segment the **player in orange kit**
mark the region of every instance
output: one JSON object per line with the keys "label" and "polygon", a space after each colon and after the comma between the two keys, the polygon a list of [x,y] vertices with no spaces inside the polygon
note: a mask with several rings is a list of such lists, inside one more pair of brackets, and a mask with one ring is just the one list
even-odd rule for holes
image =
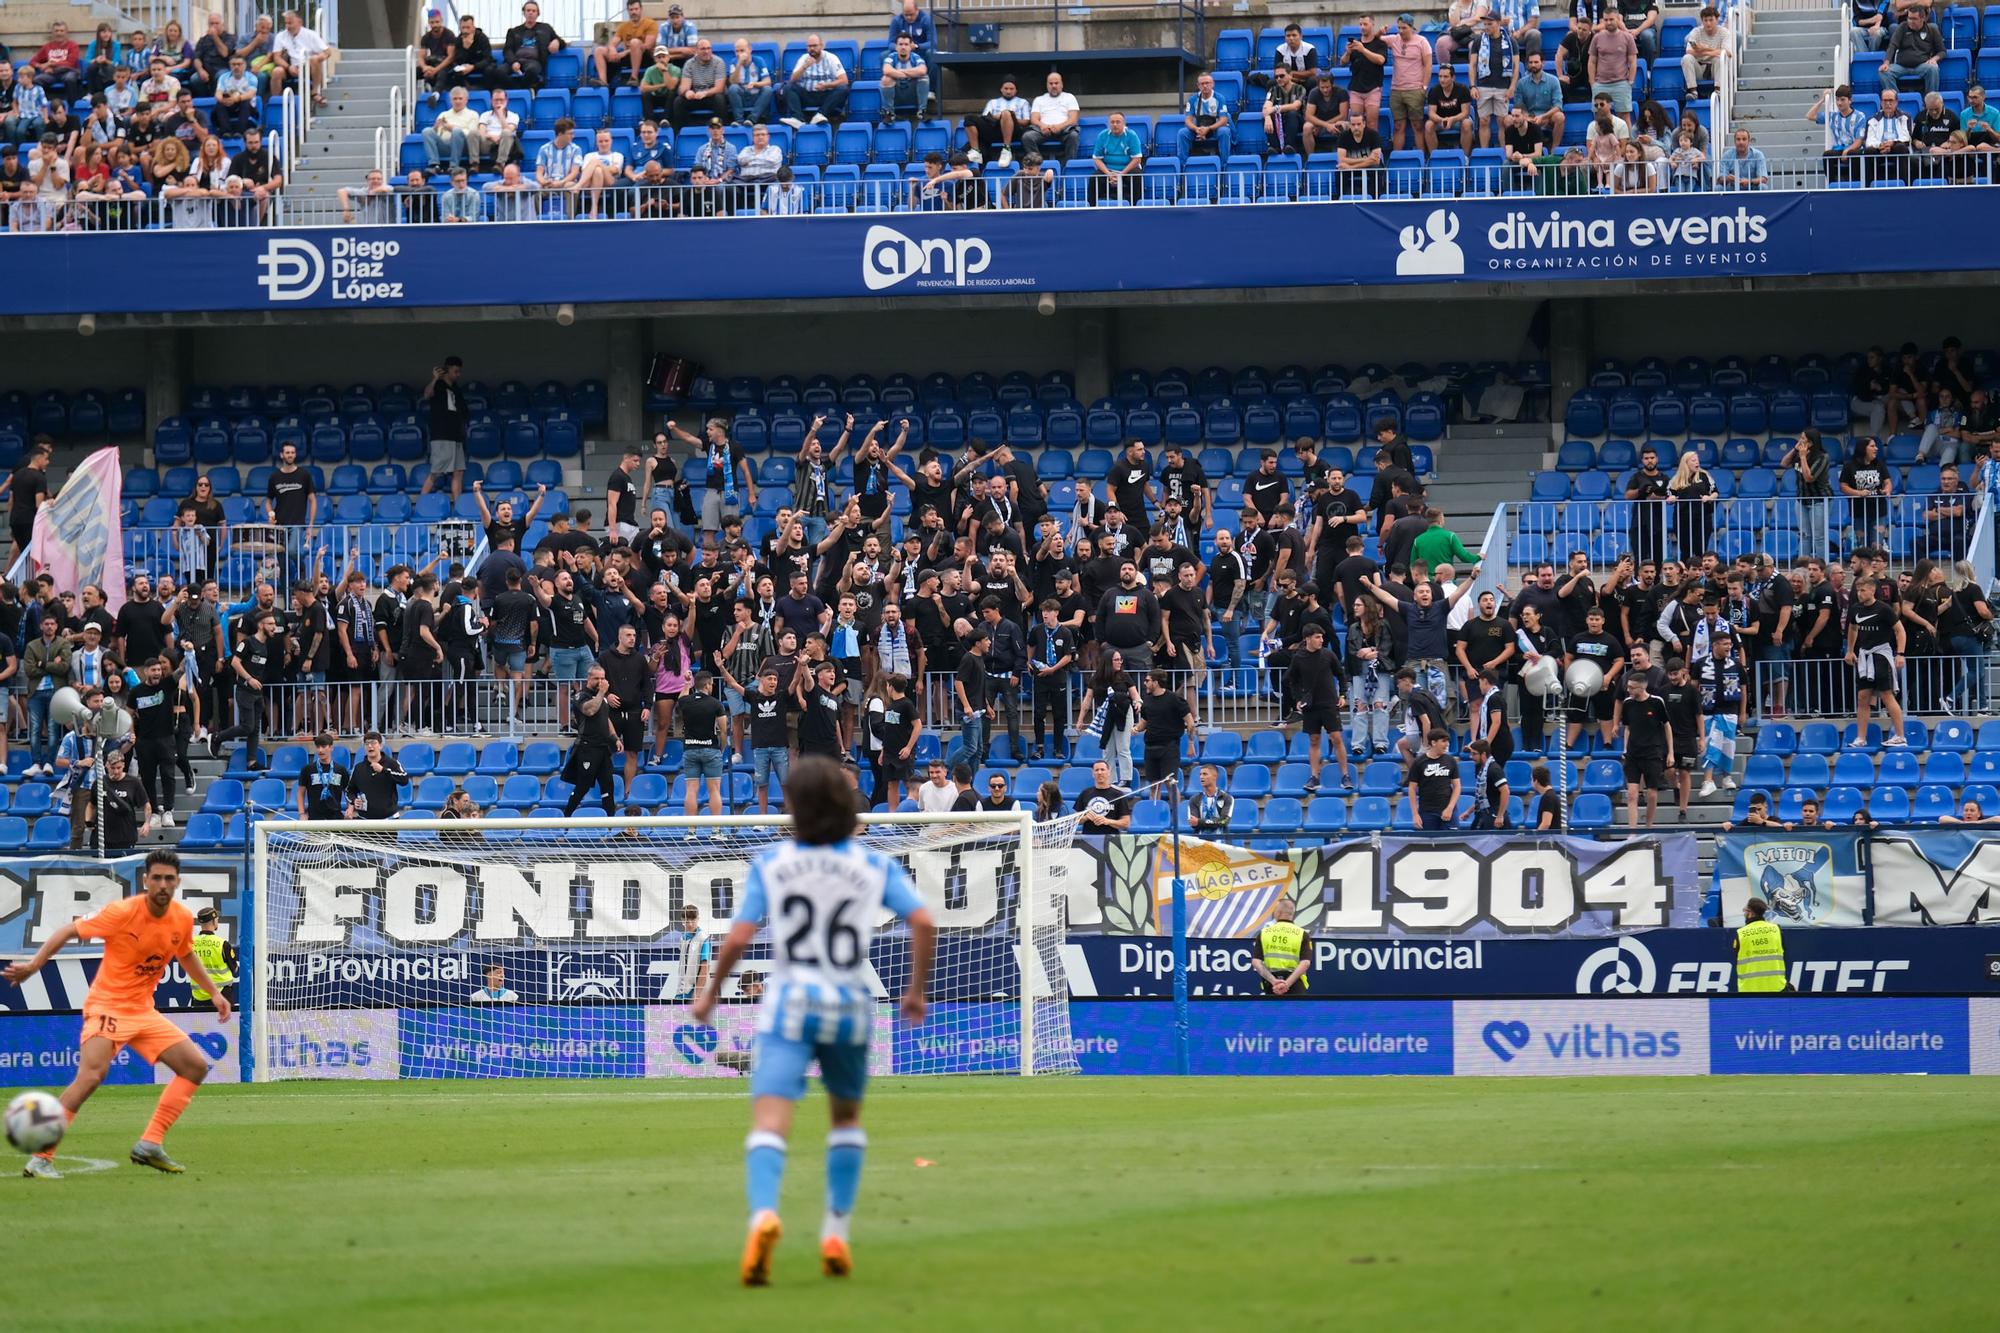
{"label": "player in orange kit", "polygon": [[[126,1045],[151,1064],[164,1064],[176,1076],[162,1093],[150,1124],[130,1153],[132,1163],[175,1174],[185,1169],[166,1155],[161,1142],[210,1070],[207,1058],[190,1038],[155,1009],[154,991],[169,962],[177,958],[196,986],[214,995],[217,1018],[227,1023],[232,1008],[192,950],[194,922],[186,906],[176,901],[181,865],[176,853],[162,850],[148,854],[143,869],[143,893],[111,905],[90,917],[59,927],[29,962],[12,964],[3,971],[6,980],[17,985],[43,966],[70,941],[102,939],[105,953],[85,1001],[77,1074],[59,1098],[71,1122],[104,1079],[119,1048]],[[51,1150],[28,1159],[24,1176],[58,1179]]]}

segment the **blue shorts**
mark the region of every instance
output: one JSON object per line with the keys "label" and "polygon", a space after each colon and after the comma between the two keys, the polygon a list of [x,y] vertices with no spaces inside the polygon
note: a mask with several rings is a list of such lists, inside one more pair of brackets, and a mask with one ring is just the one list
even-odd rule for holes
{"label": "blue shorts", "polygon": [[790,767],[790,753],[787,747],[759,747],[752,750],[753,776],[753,786],[764,787],[770,777],[775,776],[777,784],[781,787],[788,778]]}
{"label": "blue shorts", "polygon": [[868,1079],[868,1045],[821,1042],[787,1038],[770,1033],[757,1034],[751,1077],[751,1096],[776,1096],[797,1102],[806,1095],[809,1066],[817,1058],[822,1082],[830,1097],[853,1101],[862,1100]]}
{"label": "blue shorts", "polygon": [[526,668],[526,651],[523,643],[504,643],[496,641],[490,645],[491,662],[494,667],[512,672],[521,672]]}
{"label": "blue shorts", "polygon": [[723,693],[723,697],[729,717],[746,716],[748,712],[748,705],[741,690],[725,687]]}
{"label": "blue shorts", "polygon": [[581,680],[586,676],[593,660],[587,647],[568,648],[564,647],[555,647],[550,650],[551,678],[558,680]]}
{"label": "blue shorts", "polygon": [[685,748],[682,768],[685,775],[691,783],[701,779],[720,780],[725,774],[726,764],[722,752],[714,746],[689,746]]}

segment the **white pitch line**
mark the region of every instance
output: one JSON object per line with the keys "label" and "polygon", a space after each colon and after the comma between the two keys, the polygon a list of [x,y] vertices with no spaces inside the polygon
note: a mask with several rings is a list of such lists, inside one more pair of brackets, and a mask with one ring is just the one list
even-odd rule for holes
{"label": "white pitch line", "polygon": [[54,1160],[61,1165],[67,1174],[83,1174],[96,1173],[115,1169],[119,1163],[113,1160],[64,1155],[59,1154]]}

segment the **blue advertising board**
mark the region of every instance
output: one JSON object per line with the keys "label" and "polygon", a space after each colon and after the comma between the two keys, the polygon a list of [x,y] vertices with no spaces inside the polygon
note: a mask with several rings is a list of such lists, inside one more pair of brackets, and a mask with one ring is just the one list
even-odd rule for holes
{"label": "blue advertising board", "polygon": [[[485,304],[783,300],[1032,293],[1755,277],[1986,268],[1980,246],[1913,247],[1898,242],[1946,216],[1963,235],[1991,234],[2000,224],[2000,191],[1947,186],[1939,189],[1578,197],[836,216],[657,222],[529,223],[475,227],[365,227],[26,235],[9,238],[12,282],[0,283],[0,315],[239,311],[283,312]],[[606,266],[604,254],[649,252],[671,235],[674,265]],[[166,268],[182,281],[132,285],[126,274]],[[504,286],[462,280],[467,271],[506,275]]]}

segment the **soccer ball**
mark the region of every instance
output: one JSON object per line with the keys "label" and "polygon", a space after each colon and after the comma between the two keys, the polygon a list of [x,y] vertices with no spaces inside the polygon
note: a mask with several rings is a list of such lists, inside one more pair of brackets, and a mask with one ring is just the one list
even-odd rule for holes
{"label": "soccer ball", "polygon": [[5,1115],[6,1137],[10,1144],[20,1151],[32,1154],[46,1151],[56,1146],[62,1139],[67,1127],[67,1118],[61,1105],[55,1097],[40,1091],[30,1091],[21,1094],[8,1105]]}

